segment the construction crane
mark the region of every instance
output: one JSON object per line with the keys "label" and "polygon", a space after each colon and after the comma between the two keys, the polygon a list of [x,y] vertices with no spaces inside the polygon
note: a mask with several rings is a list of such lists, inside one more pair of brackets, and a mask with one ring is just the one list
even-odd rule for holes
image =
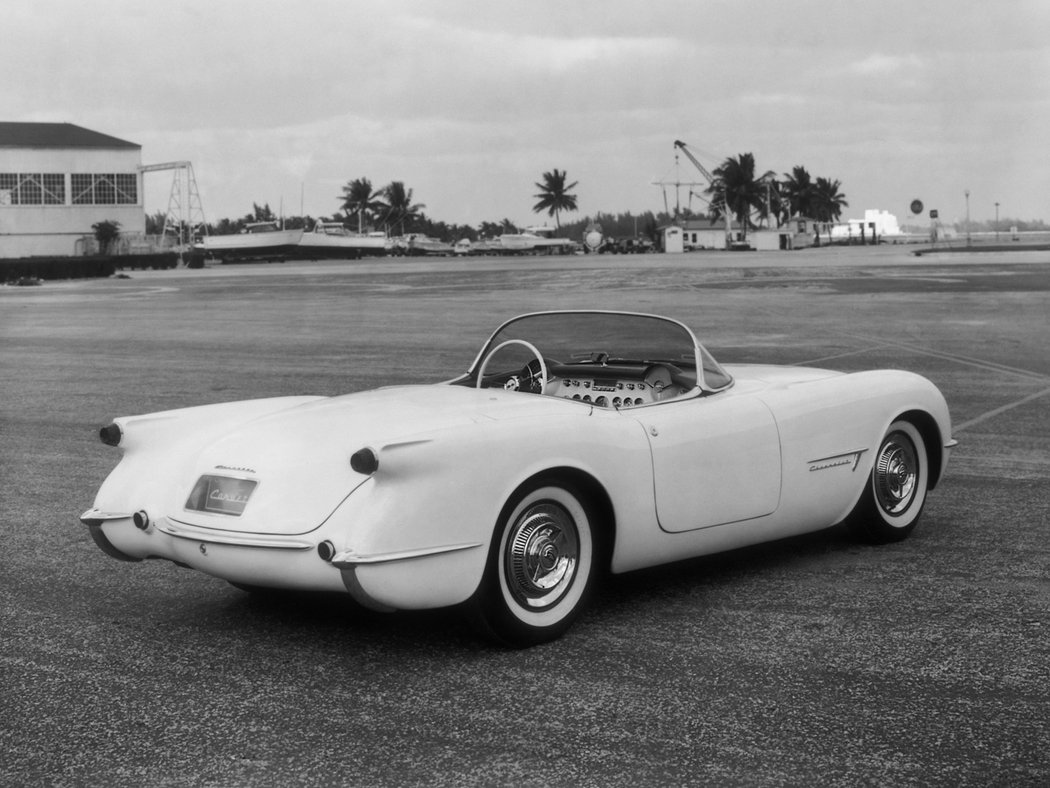
{"label": "construction crane", "polygon": [[207,235],[207,227],[192,164],[188,161],[177,161],[139,166],[138,170],[143,173],[162,171],[173,171],[173,178],[162,236],[173,235],[175,246],[181,257],[182,253],[190,249],[195,234]]}
{"label": "construction crane", "polygon": [[[707,180],[710,186],[714,185],[715,178],[692,153],[689,149],[686,143],[680,140],[674,140],[674,146],[676,150],[681,150],[685,155]],[[725,247],[727,250],[732,248],[732,230],[731,215],[724,191],[723,190],[721,208],[726,221]]]}
{"label": "construction crane", "polygon": [[692,191],[691,187],[708,185],[706,182],[682,181],[679,172],[679,160],[676,152],[674,166],[674,180],[669,180],[663,179],[651,181],[651,184],[662,187],[665,212],[669,216],[671,216],[667,198],[667,186],[675,186],[676,207],[673,216],[674,220],[677,220],[681,212],[680,203],[680,187],[689,187],[689,210],[691,210],[691,199],[696,193]]}

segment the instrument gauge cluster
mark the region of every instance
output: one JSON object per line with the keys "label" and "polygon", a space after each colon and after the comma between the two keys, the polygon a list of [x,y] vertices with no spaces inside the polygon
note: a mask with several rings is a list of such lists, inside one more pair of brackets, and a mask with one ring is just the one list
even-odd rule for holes
{"label": "instrument gauge cluster", "polygon": [[561,378],[553,382],[555,389],[549,392],[561,397],[594,404],[600,407],[633,407],[650,403],[655,401],[650,387],[641,381],[622,381],[598,380],[587,378]]}
{"label": "instrument gauge cluster", "polygon": [[545,392],[552,395],[593,404],[600,407],[624,408],[650,404],[679,396],[686,390],[675,378],[673,370],[662,363],[653,363],[639,371],[638,378],[615,377],[612,373],[607,377],[591,374],[565,375],[563,371],[556,377],[552,377]]}

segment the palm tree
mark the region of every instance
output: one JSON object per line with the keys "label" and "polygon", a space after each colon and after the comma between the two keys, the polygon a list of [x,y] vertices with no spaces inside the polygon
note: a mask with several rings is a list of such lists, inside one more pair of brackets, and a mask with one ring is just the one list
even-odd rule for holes
{"label": "palm tree", "polygon": [[546,210],[549,216],[554,216],[557,225],[560,229],[560,219],[559,215],[561,211],[578,211],[576,196],[568,192],[579,183],[565,184],[567,173],[556,168],[552,171],[542,173],[543,183],[538,183],[534,185],[542,191],[534,196],[538,201],[532,210],[537,213]]}
{"label": "palm tree", "polygon": [[756,209],[760,213],[765,210],[767,192],[766,182],[773,174],[768,172],[759,177],[755,176],[755,161],[752,153],[742,153],[735,158],[729,157],[718,167],[712,171],[714,178],[706,192],[712,195],[710,204],[714,218],[723,215],[727,209],[742,226],[746,237],[752,211]]}
{"label": "palm tree", "polygon": [[787,215],[782,218],[786,220],[794,216],[801,216],[814,218],[814,207],[815,186],[808,171],[803,166],[795,166],[790,174],[785,173],[785,179],[781,184],[781,189],[786,202]]}
{"label": "palm tree", "polygon": [[381,199],[382,191],[374,191],[370,179],[363,177],[349,182],[343,186],[342,208],[349,215],[358,214],[358,232],[362,234],[365,216],[372,214],[386,206]]}
{"label": "palm tree", "polygon": [[401,234],[404,235],[404,223],[419,216],[422,209],[427,207],[423,204],[412,204],[413,190],[405,188],[404,181],[393,181],[382,190],[382,194],[386,199],[389,210],[385,219],[392,227],[395,223],[400,225]]}
{"label": "palm tree", "polygon": [[758,212],[759,219],[768,223],[770,219],[775,219],[778,226],[782,223],[780,219],[784,213],[784,208],[786,201],[781,182],[777,180],[776,173],[768,170],[759,181],[759,186],[764,192],[763,203]]}
{"label": "palm tree", "polygon": [[841,191],[841,182],[818,176],[814,188],[814,218],[824,222],[833,222],[838,220],[841,216],[843,208],[849,205]]}

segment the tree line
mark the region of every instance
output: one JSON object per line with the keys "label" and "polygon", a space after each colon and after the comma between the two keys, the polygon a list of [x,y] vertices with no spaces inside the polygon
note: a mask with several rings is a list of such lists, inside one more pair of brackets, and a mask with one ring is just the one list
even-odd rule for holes
{"label": "tree line", "polygon": [[710,195],[708,217],[713,220],[719,220],[729,214],[746,233],[764,223],[782,225],[796,216],[828,223],[841,219],[842,209],[849,206],[839,180],[823,177],[813,178],[804,166],[796,166],[781,178],[771,170],[757,176],[753,153],[742,153],[735,157],[730,157],[712,171],[714,178],[705,193]]}
{"label": "tree line", "polygon": [[[715,222],[729,215],[744,232],[774,220],[781,225],[792,217],[804,217],[824,222],[837,221],[847,203],[839,180],[822,177],[813,178],[805,167],[797,166],[781,177],[770,171],[757,175],[753,153],[744,153],[726,159],[711,172],[712,178],[706,191],[707,212],[695,213],[690,209],[639,214],[598,214],[561,226],[561,213],[578,211],[578,200],[573,190],[579,182],[568,183],[567,172],[556,168],[542,174],[532,211],[553,217],[562,235],[577,239],[592,224],[601,224],[604,233],[620,237],[645,235],[654,238],[660,226],[702,215]],[[400,180],[378,187],[366,176],[347,181],[338,197],[340,209],[330,216],[277,217],[268,204],[253,204],[253,211],[237,219],[224,218],[206,228],[211,236],[240,232],[249,223],[281,220],[286,228],[311,230],[318,221],[337,222],[360,233],[380,232],[386,235],[421,234],[452,242],[462,239],[474,241],[519,231],[511,219],[485,220],[475,226],[447,223],[426,215],[426,205],[415,201],[414,192]],[[163,233],[165,213],[159,212],[147,217],[147,234]]]}

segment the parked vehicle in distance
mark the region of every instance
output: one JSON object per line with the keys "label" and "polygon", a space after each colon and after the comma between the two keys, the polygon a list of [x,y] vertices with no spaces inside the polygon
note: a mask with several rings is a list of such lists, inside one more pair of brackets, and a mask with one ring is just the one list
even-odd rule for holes
{"label": "parked vehicle in distance", "polygon": [[601,572],[619,573],[823,529],[842,522],[867,541],[903,540],[916,526],[929,493],[942,477],[953,442],[946,400],[931,382],[913,373],[890,370],[843,373],[823,369],[718,363],[686,325],[667,317],[623,312],[558,311],[524,315],[505,322],[489,337],[465,372],[443,383],[397,386],[330,397],[296,396],[218,404],[119,418],[101,429],[100,438],[123,454],[81,520],[101,550],[125,562],[157,557],[210,574],[245,590],[290,589],[345,592],[366,607],[384,611],[462,606],[483,631],[512,646],[527,646],[560,637],[581,613]]}
{"label": "parked vehicle in distance", "polygon": [[622,254],[634,254],[650,252],[654,250],[654,244],[650,239],[638,237],[626,237],[618,240],[616,251]]}

